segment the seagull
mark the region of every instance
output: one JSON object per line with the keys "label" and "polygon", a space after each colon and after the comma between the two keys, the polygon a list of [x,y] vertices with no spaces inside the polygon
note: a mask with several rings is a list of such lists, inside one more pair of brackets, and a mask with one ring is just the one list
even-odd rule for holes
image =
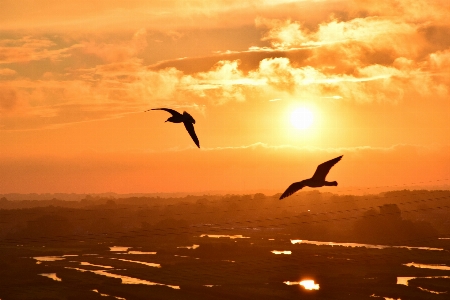
{"label": "seagull", "polygon": [[182,114],[172,109],[166,108],[156,108],[148,110],[145,112],[152,110],[163,110],[168,112],[172,114],[172,116],[168,118],[165,122],[179,123],[183,123],[186,129],[191,137],[199,149],[200,147],[199,141],[198,139],[195,132],[193,124],[195,124],[195,120],[194,119],[190,114],[185,111]]}
{"label": "seagull", "polygon": [[284,193],[280,196],[280,200],[289,196],[306,186],[313,187],[332,186],[336,186],[339,184],[335,181],[331,182],[325,181],[325,179],[330,170],[336,163],[340,161],[343,155],[340,156],[333,159],[323,163],[318,166],[314,174],[311,178],[294,183],[289,186]]}

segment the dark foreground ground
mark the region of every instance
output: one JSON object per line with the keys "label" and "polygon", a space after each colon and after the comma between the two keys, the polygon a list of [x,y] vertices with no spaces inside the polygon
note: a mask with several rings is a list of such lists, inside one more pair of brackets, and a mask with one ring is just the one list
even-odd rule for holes
{"label": "dark foreground ground", "polygon": [[[370,299],[450,299],[450,240],[447,233],[449,192],[403,192],[394,194],[378,195],[364,198],[331,196],[323,194],[304,194],[284,202],[261,195],[241,197],[189,199],[134,199],[117,203],[110,201],[62,203],[69,207],[33,207],[31,202],[22,203],[3,200],[4,209],[0,209],[0,299],[127,299]],[[310,243],[305,240],[316,241],[352,242],[389,245],[391,247],[351,247]],[[289,285],[284,282],[298,282],[311,279],[320,286],[315,290],[308,290],[298,284]],[[400,284],[401,277],[409,277],[408,285]],[[423,264],[422,268],[404,265],[409,263]],[[291,240],[300,240],[304,242],[294,244]],[[406,249],[392,246],[412,246]],[[127,248],[109,248],[118,245]]]}
{"label": "dark foreground ground", "polygon": [[[409,281],[409,286],[397,284],[397,277],[449,276],[450,271],[408,267],[402,264],[413,262],[450,265],[450,256],[448,251],[397,248],[379,249],[368,249],[363,247],[323,246],[307,244],[291,244],[290,237],[269,232],[239,232],[251,238],[228,238],[196,237],[149,242],[117,241],[120,246],[133,246],[127,251],[109,251],[113,243],[104,244],[100,242],[55,243],[29,246],[3,245],[0,249],[0,299],[157,299],[382,299],[386,297],[396,299],[448,299],[450,291],[450,278],[433,279],[420,278]],[[165,285],[126,284],[120,279],[94,273],[88,270],[106,272],[140,279]],[[298,285],[286,285],[285,281],[297,281],[312,279],[319,285],[319,290],[308,290]],[[38,274],[44,273],[55,273],[61,282]],[[291,254],[273,254],[272,250],[291,251]],[[42,256],[55,256],[61,260],[47,261]],[[160,264],[160,267],[146,265],[141,262]],[[448,240],[442,240],[443,247],[448,249]],[[156,254],[131,254],[143,252],[156,252]],[[177,248],[191,245],[195,248]]]}

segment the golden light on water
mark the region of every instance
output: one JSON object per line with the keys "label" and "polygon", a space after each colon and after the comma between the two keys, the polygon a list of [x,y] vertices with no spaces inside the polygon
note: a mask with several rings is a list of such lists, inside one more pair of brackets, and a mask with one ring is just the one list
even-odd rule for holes
{"label": "golden light on water", "polygon": [[310,290],[319,290],[320,286],[319,284],[315,284],[314,280],[302,280],[304,281],[297,282],[285,281],[284,283],[288,285],[300,285],[304,287],[305,289]]}
{"label": "golden light on water", "polygon": [[288,255],[292,254],[292,251],[282,251],[275,250],[271,251],[271,253],[279,255],[280,254],[284,254]]}
{"label": "golden light on water", "polygon": [[319,290],[319,284],[315,284],[314,280],[304,280],[300,282],[300,286],[301,284],[305,289],[312,290]]}

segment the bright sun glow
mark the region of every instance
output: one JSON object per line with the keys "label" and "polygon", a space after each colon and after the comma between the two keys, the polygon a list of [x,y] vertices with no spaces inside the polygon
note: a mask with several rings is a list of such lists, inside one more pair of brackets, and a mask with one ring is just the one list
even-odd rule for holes
{"label": "bright sun glow", "polygon": [[309,128],[312,124],[314,120],[314,116],[311,110],[307,108],[301,107],[303,108],[298,108],[291,113],[291,124],[296,128],[302,130]]}

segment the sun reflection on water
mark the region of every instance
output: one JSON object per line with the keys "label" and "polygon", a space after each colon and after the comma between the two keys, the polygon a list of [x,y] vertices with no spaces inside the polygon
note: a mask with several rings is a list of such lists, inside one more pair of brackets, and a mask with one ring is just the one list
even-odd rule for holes
{"label": "sun reflection on water", "polygon": [[161,265],[156,263],[145,262],[139,261],[131,260],[116,258],[110,258],[113,259],[119,260],[121,261],[130,262],[146,265],[152,267],[162,268],[161,267]]}
{"label": "sun reflection on water", "polygon": [[412,249],[425,250],[440,251],[444,251],[444,249],[442,248],[423,247],[407,246],[398,246],[380,245],[372,244],[350,243],[345,242],[341,243],[329,242],[317,241],[313,241],[297,239],[291,239],[291,243],[294,244],[310,244],[320,246],[331,246],[356,247],[362,247],[374,249],[379,249],[398,248],[402,248],[412,250]]}
{"label": "sun reflection on water", "polygon": [[195,244],[192,246],[180,246],[176,248],[180,248],[193,249],[197,249],[197,248],[201,246],[196,244]]}
{"label": "sun reflection on water", "polygon": [[300,285],[304,287],[305,289],[310,290],[319,290],[320,287],[319,284],[315,284],[314,280],[302,280],[304,281],[297,282],[285,281],[284,283],[288,285]]}
{"label": "sun reflection on water", "polygon": [[108,248],[110,248],[110,251],[115,252],[127,252],[128,250],[129,249],[133,247],[114,246],[112,246]]}
{"label": "sun reflection on water", "polygon": [[223,238],[238,239],[242,239],[251,238],[241,235],[224,235],[206,234],[201,234],[200,237],[218,238]]}
{"label": "sun reflection on water", "polygon": [[37,274],[41,276],[47,277],[56,281],[62,281],[62,279],[57,276],[56,273],[40,273],[42,274]]}
{"label": "sun reflection on water", "polygon": [[151,252],[135,251],[130,251],[132,250],[129,251],[125,253],[117,253],[120,254],[128,254],[133,255],[131,254],[140,255],[146,255],[144,254],[153,255],[158,253],[156,252]]}
{"label": "sun reflection on water", "polygon": [[271,253],[279,255],[277,254],[284,254],[288,255],[292,254],[292,251],[280,251],[274,250],[272,251],[271,252]]}

